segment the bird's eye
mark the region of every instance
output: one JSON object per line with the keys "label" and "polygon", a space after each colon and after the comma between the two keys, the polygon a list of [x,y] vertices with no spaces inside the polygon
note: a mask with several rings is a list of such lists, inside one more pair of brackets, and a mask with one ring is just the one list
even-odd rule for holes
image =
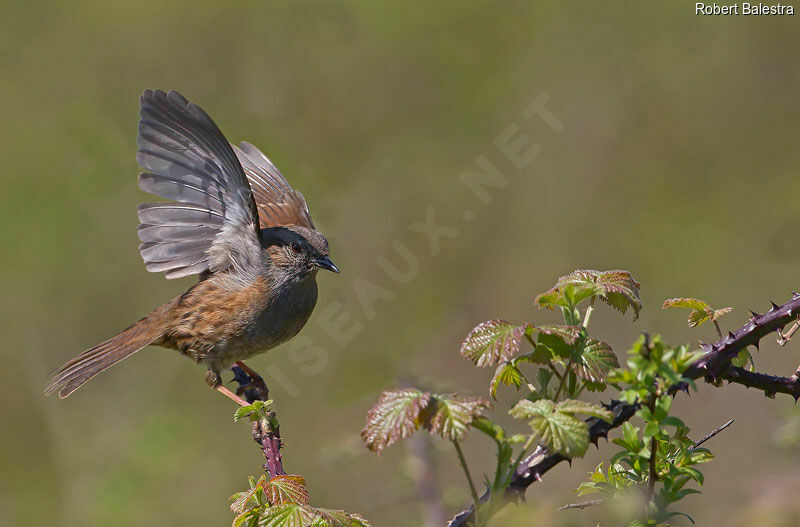
{"label": "bird's eye", "polygon": [[291,244],[291,246],[292,251],[296,254],[299,254],[301,251],[301,249],[299,245],[295,243]]}

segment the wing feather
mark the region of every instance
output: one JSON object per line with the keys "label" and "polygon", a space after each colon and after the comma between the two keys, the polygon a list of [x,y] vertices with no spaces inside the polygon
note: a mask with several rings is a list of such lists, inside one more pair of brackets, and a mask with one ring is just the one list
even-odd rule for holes
{"label": "wing feather", "polygon": [[292,188],[284,176],[264,153],[250,143],[242,142],[238,147],[231,145],[249,181],[256,204],[261,228],[291,225],[298,225],[313,229],[314,227],[306,201],[301,192]]}
{"label": "wing feather", "polygon": [[137,161],[146,172],[140,175],[139,186],[143,191],[174,201],[144,204],[139,207],[140,252],[149,272],[166,272],[167,279],[234,267],[244,274],[255,272],[259,264],[259,213],[247,178],[230,144],[208,114],[176,92],[146,90],[140,99],[140,113]]}

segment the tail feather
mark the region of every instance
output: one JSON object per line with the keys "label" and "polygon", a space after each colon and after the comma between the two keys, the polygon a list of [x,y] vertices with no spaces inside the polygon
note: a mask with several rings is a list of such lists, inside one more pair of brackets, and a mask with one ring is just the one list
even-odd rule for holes
{"label": "tail feather", "polygon": [[65,398],[90,379],[155,341],[159,335],[153,329],[152,319],[146,317],[115,336],[87,350],[70,360],[52,373],[52,377],[45,389],[45,395],[50,395],[57,392],[60,398]]}

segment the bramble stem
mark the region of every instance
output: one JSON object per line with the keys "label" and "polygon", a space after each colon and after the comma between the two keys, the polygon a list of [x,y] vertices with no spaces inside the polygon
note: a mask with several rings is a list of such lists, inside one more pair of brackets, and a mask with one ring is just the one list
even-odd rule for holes
{"label": "bramble stem", "polygon": [[[270,411],[266,418],[255,422],[253,426],[253,439],[260,446],[266,461],[263,467],[268,473],[270,477],[286,474],[283,468],[281,451],[282,443],[278,421],[274,412]],[[240,386],[238,390],[249,399],[258,400],[269,400],[269,391],[261,376],[242,363],[237,363],[231,368],[234,373],[234,379]]]}

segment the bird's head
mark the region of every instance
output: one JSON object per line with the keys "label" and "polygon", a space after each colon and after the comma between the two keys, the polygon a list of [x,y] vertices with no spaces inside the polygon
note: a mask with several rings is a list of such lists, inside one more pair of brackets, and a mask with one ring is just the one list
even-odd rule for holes
{"label": "bird's head", "polygon": [[288,272],[296,277],[301,278],[320,268],[339,273],[339,270],[329,257],[328,243],[325,237],[316,230],[300,226],[291,225],[284,227],[275,227],[262,229],[262,243],[269,258],[270,265]]}

